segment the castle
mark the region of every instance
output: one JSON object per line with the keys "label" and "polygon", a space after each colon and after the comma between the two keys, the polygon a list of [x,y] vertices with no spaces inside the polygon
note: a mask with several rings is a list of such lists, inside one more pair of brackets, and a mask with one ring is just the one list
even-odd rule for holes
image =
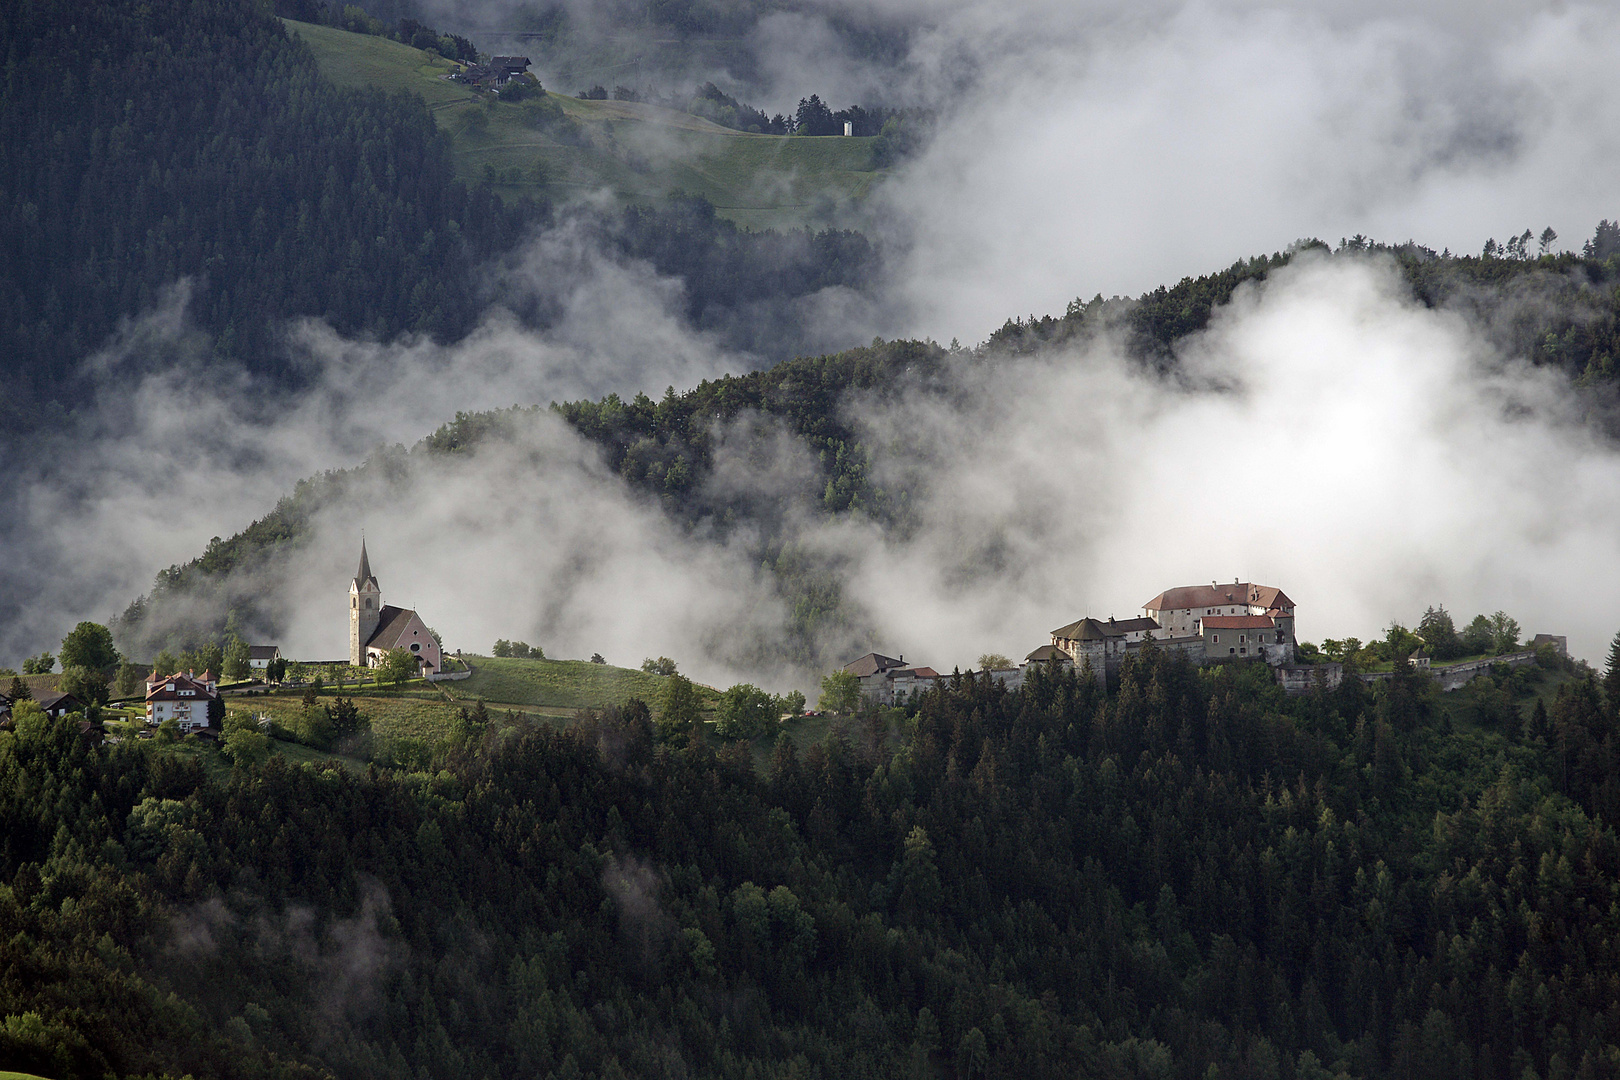
{"label": "castle", "polygon": [[1211,581],[1208,585],[1185,585],[1164,591],[1143,604],[1141,619],[1082,619],[1051,631],[1051,640],[1025,657],[1025,662],[1066,662],[1089,666],[1100,681],[1119,671],[1119,664],[1152,640],[1153,646],[1182,654],[1195,664],[1256,659],[1276,667],[1290,667],[1294,661],[1294,602],[1279,588],[1234,579],[1230,586]]}
{"label": "castle", "polygon": [[1085,618],[1051,631],[1051,641],[1027,655],[1026,662],[1056,662],[1088,666],[1100,682],[1115,674],[1126,656],[1144,647],[1150,638],[1155,647],[1177,652],[1196,664],[1258,658],[1279,669],[1291,668],[1295,662],[1294,603],[1278,588],[1234,580],[1231,584],[1182,586],[1166,590],[1143,605],[1143,617],[1126,620]]}
{"label": "castle", "polygon": [[[1195,665],[1253,659],[1264,661],[1276,671],[1279,683],[1291,693],[1302,692],[1319,680],[1336,686],[1342,676],[1342,664],[1297,665],[1293,601],[1278,588],[1235,580],[1231,583],[1175,587],[1144,603],[1142,616],[1126,620],[1083,618],[1050,632],[1050,642],[1029,653],[1021,665],[981,673],[1013,690],[1022,684],[1031,665],[1049,664],[1072,665],[1090,671],[1105,687],[1127,656],[1151,645],[1182,655]],[[843,668],[858,677],[863,693],[886,705],[923,692],[942,677],[930,667],[906,666],[903,660],[871,652]]]}
{"label": "castle", "polygon": [[441,647],[432,632],[416,611],[382,604],[379,584],[370,567],[365,543],[363,539],[359,567],[350,587],[350,663],[357,666],[375,667],[394,648],[405,648],[416,658],[419,668],[426,674],[437,674],[442,668]]}

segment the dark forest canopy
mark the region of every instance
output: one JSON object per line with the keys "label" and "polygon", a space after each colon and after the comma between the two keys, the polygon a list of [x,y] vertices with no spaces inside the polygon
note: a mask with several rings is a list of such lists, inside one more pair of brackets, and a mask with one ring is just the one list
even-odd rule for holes
{"label": "dark forest canopy", "polygon": [[[410,333],[451,341],[467,333],[492,302],[506,302],[537,327],[553,314],[545,303],[504,288],[499,259],[552,220],[549,206],[529,202],[505,203],[483,183],[470,188],[454,179],[448,139],[416,96],[338,90],[322,79],[308,50],[260,5],[244,0],[202,5],[166,0],[135,6],[42,0],[0,9],[9,74],[0,99],[0,283],[0,439],[50,426],[91,396],[105,374],[85,362],[123,322],[156,309],[176,281],[192,282],[187,316],[208,336],[214,366],[259,378],[267,392],[295,385],[301,375],[281,344],[288,319],[313,316],[348,336],[389,339]],[[869,289],[879,262],[867,238],[844,230],[748,233],[693,200],[676,199],[667,208],[591,217],[590,230],[610,258],[646,259],[661,273],[683,277],[689,318],[730,345],[775,359],[788,355],[805,339],[792,300],[828,286]],[[139,377],[139,365],[124,364],[119,377]]]}
{"label": "dark forest canopy", "polygon": [[[1613,1076],[1620,1058],[1616,704],[1590,679],[1560,671],[1485,677],[1473,696],[1491,708],[1449,712],[1424,675],[1401,664],[1389,683],[1285,699],[1261,665],[1195,669],[1152,648],[1128,661],[1113,692],[1064,672],[1039,672],[1016,694],[965,677],[928,694],[914,710],[861,714],[804,749],[783,738],[761,769],[748,746],[659,731],[639,701],[557,730],[469,714],[415,766],[304,765],[158,740],[97,747],[81,738],[77,717],[54,723],[28,711],[0,746],[0,1066],[67,1078],[156,1074],[204,1077],[1011,1077],[1500,1078]],[[1565,680],[1545,709],[1524,696],[1538,678]]]}
{"label": "dark forest canopy", "polygon": [[38,0],[0,10],[9,73],[0,102],[0,174],[6,177],[0,209],[0,384],[18,417],[48,400],[71,404],[84,360],[123,319],[154,307],[162,290],[187,275],[200,283],[192,314],[212,336],[218,357],[259,368],[276,364],[279,323],[288,316],[316,315],[345,333],[390,336],[407,331],[454,337],[468,330],[482,306],[473,267],[507,245],[542,208],[505,205],[486,189],[468,189],[452,179],[445,141],[418,99],[374,93],[340,93],[321,80],[309,55],[261,5],[242,0],[199,5],[167,0],[131,5]]}

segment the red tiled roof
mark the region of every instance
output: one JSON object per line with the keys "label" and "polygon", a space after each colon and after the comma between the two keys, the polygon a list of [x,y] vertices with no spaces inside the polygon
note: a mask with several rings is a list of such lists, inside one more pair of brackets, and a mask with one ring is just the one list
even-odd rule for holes
{"label": "red tiled roof", "polygon": [[[181,689],[192,690],[195,698],[210,698],[216,696],[216,691],[211,689],[205,672],[204,678],[179,673],[165,678],[149,680],[145,697],[146,701],[174,700],[179,698]],[[167,689],[170,684],[174,686],[173,690]]]}
{"label": "red tiled roof", "polygon": [[1204,629],[1273,629],[1274,621],[1271,617],[1262,615],[1242,615],[1240,616],[1205,616],[1199,621]]}

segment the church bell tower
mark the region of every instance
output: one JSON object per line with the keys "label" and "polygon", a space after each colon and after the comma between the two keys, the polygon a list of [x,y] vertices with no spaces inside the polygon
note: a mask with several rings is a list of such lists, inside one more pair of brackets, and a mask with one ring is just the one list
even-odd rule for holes
{"label": "church bell tower", "polygon": [[364,647],[376,631],[379,623],[381,605],[379,585],[370,568],[365,543],[363,538],[358,571],[350,586],[350,662],[358,667],[365,664]]}

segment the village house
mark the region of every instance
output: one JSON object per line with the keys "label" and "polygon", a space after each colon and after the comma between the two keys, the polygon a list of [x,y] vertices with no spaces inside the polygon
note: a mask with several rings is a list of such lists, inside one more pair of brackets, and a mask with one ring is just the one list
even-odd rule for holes
{"label": "village house", "polygon": [[350,663],[356,666],[378,667],[390,651],[397,648],[404,648],[416,659],[419,671],[429,674],[438,673],[442,667],[441,649],[431,630],[415,610],[383,605],[378,581],[371,571],[366,547],[363,539],[359,567],[350,587]]}
{"label": "village house", "polygon": [[281,658],[278,645],[251,645],[249,649],[248,661],[250,668],[256,671],[265,671],[272,662]]}
{"label": "village house", "polygon": [[209,729],[209,704],[220,700],[217,684],[208,670],[199,675],[192,673],[176,673],[165,677],[154,674],[148,678],[146,685],[145,706],[147,724],[155,727],[171,719],[177,722],[182,735]]}
{"label": "village house", "polygon": [[86,704],[71,693],[59,692],[47,692],[36,695],[35,702],[46,714],[54,719],[58,719],[70,713],[83,713],[86,709]]}
{"label": "village house", "polygon": [[531,63],[528,57],[497,56],[489,58],[488,62],[469,65],[462,71],[450,77],[455,81],[487,87],[500,87],[506,85],[512,79],[521,78]]}

